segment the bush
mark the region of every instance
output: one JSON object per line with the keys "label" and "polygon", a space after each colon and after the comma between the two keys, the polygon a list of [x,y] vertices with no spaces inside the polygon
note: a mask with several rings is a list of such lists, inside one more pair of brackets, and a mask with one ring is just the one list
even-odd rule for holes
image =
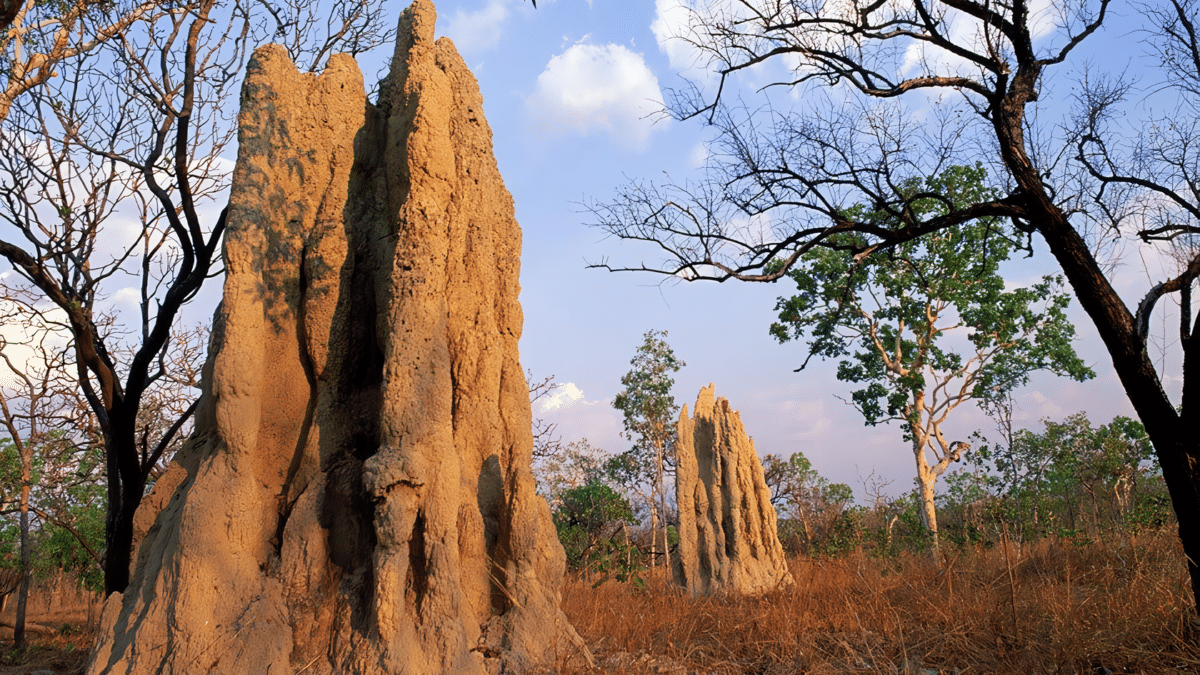
{"label": "bush", "polygon": [[593,481],[585,485],[563,492],[561,505],[553,516],[559,538],[566,552],[569,570],[587,575],[600,574],[603,581],[611,576],[623,581],[633,578],[644,565],[640,551],[629,542],[626,525],[636,523],[628,500],[604,483]]}

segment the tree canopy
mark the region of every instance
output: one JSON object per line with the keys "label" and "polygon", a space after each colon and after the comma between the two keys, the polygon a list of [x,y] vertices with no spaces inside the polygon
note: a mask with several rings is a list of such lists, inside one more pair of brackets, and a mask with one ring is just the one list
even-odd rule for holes
{"label": "tree canopy", "polygon": [[[863,386],[852,393],[852,402],[871,426],[889,420],[898,420],[915,456],[923,519],[934,552],[939,548],[934,491],[936,480],[960,457],[967,443],[948,439],[944,424],[960,405],[971,400],[984,405],[1007,397],[1036,371],[1044,370],[1082,380],[1094,376],[1073,350],[1074,327],[1064,314],[1071,297],[1060,292],[1062,279],[1047,275],[1031,286],[1008,289],[999,269],[1014,247],[1007,227],[995,217],[960,224],[888,249],[887,254],[854,260],[850,250],[861,234],[847,233],[830,238],[846,246],[813,250],[786,273],[797,285],[799,294],[778,300],[779,321],[771,325],[771,333],[782,342],[811,335],[809,357],[838,358],[837,379]],[[986,169],[977,167],[951,167],[938,176],[910,180],[900,188],[904,193],[927,195],[908,202],[914,217],[926,218],[987,197]],[[846,218],[887,225],[894,215],[859,204],[846,210]]]}

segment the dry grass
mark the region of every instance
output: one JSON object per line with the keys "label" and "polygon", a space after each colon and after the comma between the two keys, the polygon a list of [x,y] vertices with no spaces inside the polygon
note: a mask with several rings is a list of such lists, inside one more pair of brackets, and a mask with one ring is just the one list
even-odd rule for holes
{"label": "dry grass", "polygon": [[1141,536],[1125,545],[1078,547],[1050,540],[1020,551],[1012,546],[1007,564],[1001,546],[952,554],[939,572],[920,557],[885,562],[857,554],[839,560],[790,561],[795,586],[762,597],[690,599],[673,590],[662,577],[653,579],[648,592],[611,581],[596,588],[579,580],[567,582],[563,609],[609,672],[796,673],[1082,673],[1200,673],[1200,654],[1182,551],[1173,532]]}
{"label": "dry grass", "polygon": [[[1200,673],[1200,635],[1191,610],[1191,596],[1181,549],[1172,531],[1135,538],[1126,545],[1095,545],[1083,548],[1049,540],[1023,550],[1011,549],[1007,565],[1001,548],[971,550],[949,557],[941,571],[931,568],[923,557],[888,561],[857,555],[825,561],[791,560],[794,587],[756,598],[689,599],[671,588],[663,577],[652,578],[647,592],[611,581],[596,588],[578,579],[566,583],[563,608],[608,673],[842,674],[847,673],[946,675],[1061,673],[1086,675]],[[62,674],[81,673],[93,636],[77,632],[70,635],[36,635],[25,653],[0,644],[0,675],[44,669]]]}
{"label": "dry grass", "polygon": [[76,675],[82,673],[94,639],[94,633],[84,626],[70,625],[69,629],[64,626],[54,633],[30,635],[28,645],[22,649],[13,648],[11,641],[11,629],[7,631],[9,636],[0,649],[0,675],[25,675],[38,671],[49,671],[59,675]]}

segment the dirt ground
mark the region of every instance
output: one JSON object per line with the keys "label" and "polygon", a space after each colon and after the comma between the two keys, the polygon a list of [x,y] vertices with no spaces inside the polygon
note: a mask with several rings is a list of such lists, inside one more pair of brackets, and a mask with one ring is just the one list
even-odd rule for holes
{"label": "dirt ground", "polygon": [[67,577],[56,577],[35,581],[29,595],[26,617],[27,648],[19,650],[13,647],[13,625],[15,620],[16,596],[5,597],[0,612],[0,675],[75,675],[82,672],[93,641],[94,626],[98,623],[100,608],[99,596],[80,589],[74,579]]}

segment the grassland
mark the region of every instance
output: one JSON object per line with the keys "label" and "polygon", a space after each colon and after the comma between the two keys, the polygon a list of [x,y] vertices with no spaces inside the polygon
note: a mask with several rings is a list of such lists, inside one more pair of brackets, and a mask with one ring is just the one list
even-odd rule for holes
{"label": "grassland", "polygon": [[1181,550],[1174,533],[1167,529],[1116,543],[1081,546],[1051,539],[1023,549],[1015,545],[968,549],[949,555],[939,570],[921,556],[880,561],[860,553],[829,560],[790,560],[794,586],[758,598],[687,598],[669,587],[662,575],[650,579],[646,590],[632,585],[571,579],[564,591],[564,610],[607,671],[617,673],[911,673],[917,675],[986,673],[1052,673],[1102,675],[1121,673],[1200,673],[1198,631]]}
{"label": "grassland", "polygon": [[[671,587],[662,574],[649,576],[647,586],[572,578],[564,588],[563,610],[591,647],[602,672],[636,675],[700,673],[782,675],[786,673],[951,675],[1052,673],[1088,675],[1200,673],[1200,624],[1195,620],[1181,549],[1170,528],[1116,542],[1079,545],[1051,538],[1027,547],[997,545],[952,552],[939,570],[921,556],[879,559],[859,553],[832,559],[790,560],[795,585],[757,598],[688,598]],[[54,635],[35,635],[28,651],[0,648],[0,675],[47,670],[63,675],[81,672],[92,637],[79,626]],[[557,671],[564,673],[588,673],[578,660],[564,659]]]}

